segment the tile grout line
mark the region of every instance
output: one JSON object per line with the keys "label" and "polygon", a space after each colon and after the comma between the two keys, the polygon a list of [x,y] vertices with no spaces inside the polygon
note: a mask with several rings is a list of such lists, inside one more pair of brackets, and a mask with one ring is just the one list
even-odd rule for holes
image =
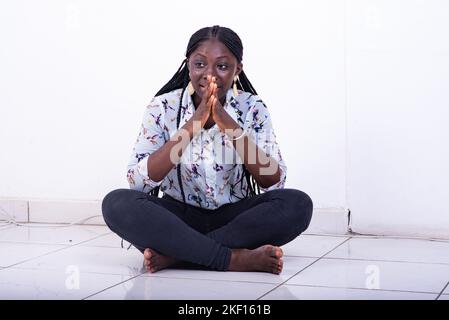
{"label": "tile grout line", "polygon": [[[276,283],[264,281],[239,280],[219,279],[194,278],[186,276],[181,276],[161,275],[150,275],[152,276],[145,276],[150,278],[154,277],[155,278],[163,278],[184,279],[197,280],[220,281],[242,282],[245,283],[254,283],[275,284],[283,284],[281,283]],[[315,259],[339,260],[362,261],[371,261],[382,262],[405,263],[428,264],[439,264],[437,263],[414,262],[402,261],[381,260],[363,259],[359,259],[337,258],[327,258],[323,256],[319,257],[307,256],[291,256],[283,255],[286,257],[302,258]],[[419,291],[398,290],[396,291],[417,292],[421,292]],[[291,284],[297,286],[309,286],[307,285],[303,285]],[[284,282],[291,279],[291,277],[284,281]],[[393,290],[386,290],[389,291],[395,291]],[[330,251],[332,251],[337,248],[335,248]],[[325,253],[329,255],[329,252]],[[352,289],[358,289],[357,287]],[[306,267],[309,267],[312,263],[311,264]],[[446,263],[442,265],[447,265]],[[340,287],[334,287],[336,288],[340,288]],[[426,293],[425,291],[421,293]],[[330,288],[335,288],[333,287],[329,287]],[[312,262],[315,263],[316,261]]]}
{"label": "tile grout line", "polygon": [[197,278],[182,277],[176,276],[159,276],[155,275],[149,276],[145,276],[146,272],[141,274],[143,278],[144,277],[151,279],[151,278],[168,279],[190,280],[197,281],[201,281],[222,282],[242,283],[249,284],[261,284],[276,285],[277,283],[270,282],[264,281],[260,281],[240,280],[218,279]]}
{"label": "tile grout line", "polygon": [[195,278],[190,278],[186,276],[167,276],[159,275],[145,276],[145,275],[148,272],[142,273],[142,277],[145,277],[151,279],[151,278],[168,279],[190,280],[199,281],[203,281],[224,282],[243,283],[250,284],[260,284],[277,285],[278,283],[263,281],[238,280],[220,279]]}
{"label": "tile grout line", "polygon": [[120,282],[105,288],[97,292],[91,294],[79,300],[85,300],[91,297],[101,293],[112,288],[124,283],[141,276],[143,273],[136,275],[129,278],[125,280],[121,281]]}
{"label": "tile grout line", "polygon": [[361,234],[353,232],[348,232],[350,233],[342,234],[316,233],[306,233],[300,234],[304,236],[323,237],[335,237],[337,238],[350,236],[355,239],[364,239],[387,240],[410,240],[430,242],[445,243],[449,243],[449,239],[445,238],[420,237],[416,237],[404,235],[403,236],[399,235],[394,235],[368,234]]}
{"label": "tile grout line", "polygon": [[289,284],[289,286],[300,287],[320,288],[339,289],[343,289],[360,290],[364,291],[383,292],[395,292],[414,293],[425,294],[434,295],[438,292],[422,291],[400,290],[398,289],[372,289],[360,287],[340,287],[336,286],[316,285],[295,284]]}
{"label": "tile grout line", "polygon": [[[405,235],[398,235],[366,234],[362,234],[351,231],[348,235],[352,236],[355,239],[364,239],[387,240],[409,240],[432,242],[445,243],[449,243],[449,239],[445,238],[420,237],[409,236]],[[336,237],[338,235],[328,235]],[[322,235],[326,236],[326,233]],[[321,234],[317,234],[315,235],[319,235]]]}
{"label": "tile grout line", "polygon": [[[4,243],[11,244],[19,244],[40,245],[46,245],[65,246],[74,247],[84,243],[84,242],[94,240],[98,238],[109,234],[107,233],[103,234],[93,236],[95,237],[76,243],[72,244],[61,243],[41,242],[27,241],[23,241],[17,240],[19,241],[9,240],[0,240],[0,244]],[[104,246],[100,246],[96,245],[98,246],[87,246],[90,247],[103,247],[114,248],[116,247]]]}
{"label": "tile grout line", "polygon": [[393,260],[373,259],[354,258],[338,257],[326,257],[323,259],[332,260],[339,260],[358,261],[362,261],[383,262],[399,263],[410,264],[417,264],[430,265],[434,265],[449,266],[449,263],[439,262],[431,262],[433,263],[426,262],[402,260]]}
{"label": "tile grout line", "polygon": [[446,282],[446,284],[438,295],[435,300],[438,300],[448,286],[449,284],[449,280],[447,284]]}
{"label": "tile grout line", "polygon": [[323,258],[328,254],[336,249],[351,239],[353,238],[351,237],[349,237],[349,238],[345,240],[332,249],[327,252],[320,257],[319,258],[300,270],[286,280],[277,285],[272,289],[262,295],[258,298],[255,300],[259,300],[261,299],[265,296],[272,292],[278,288],[283,285],[291,279],[303,271],[319,261]]}
{"label": "tile grout line", "polygon": [[88,298],[98,294],[112,288],[129,281],[141,277],[139,278],[154,279],[168,279],[183,280],[200,281],[217,282],[236,283],[259,284],[263,284],[272,285],[276,283],[268,282],[259,282],[239,280],[216,279],[209,279],[197,278],[199,279],[183,277],[161,276],[154,275],[150,276],[145,276],[145,274],[149,272],[143,272],[143,273],[133,276],[126,280],[124,280],[116,284],[110,286],[97,292],[90,295],[82,299],[83,300],[88,299]]}
{"label": "tile grout line", "polygon": [[[85,242],[89,241],[94,240],[99,237],[103,236],[105,235],[100,235],[90,239],[86,240],[74,245],[59,245],[64,247],[61,248],[56,250],[31,258],[15,263],[4,268],[8,268],[16,266],[23,263],[28,262],[32,260],[40,258],[48,255],[54,253],[70,248],[78,245]],[[48,245],[53,245],[51,244],[45,244]]]}

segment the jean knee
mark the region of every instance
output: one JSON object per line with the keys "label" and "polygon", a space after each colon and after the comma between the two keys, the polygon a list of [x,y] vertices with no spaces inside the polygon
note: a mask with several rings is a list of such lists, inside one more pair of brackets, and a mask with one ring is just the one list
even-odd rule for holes
{"label": "jean knee", "polygon": [[110,192],[103,198],[102,205],[102,210],[103,218],[109,227],[111,222],[115,221],[115,217],[119,216],[121,213],[121,209],[125,200],[128,198],[131,190],[129,189],[117,189]]}
{"label": "jean knee", "polygon": [[307,229],[311,221],[313,210],[313,202],[310,196],[304,192],[299,190],[293,189],[285,189],[282,198],[284,205],[285,211],[291,220],[292,226],[298,229],[298,232],[301,233]]}

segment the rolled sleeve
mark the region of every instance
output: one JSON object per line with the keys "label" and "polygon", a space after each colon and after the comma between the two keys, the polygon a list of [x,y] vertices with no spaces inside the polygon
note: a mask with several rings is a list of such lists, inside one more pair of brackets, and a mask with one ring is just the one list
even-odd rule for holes
{"label": "rolled sleeve", "polygon": [[153,98],[149,105],[145,109],[141,126],[139,133],[131,154],[127,170],[127,178],[130,188],[134,190],[142,191],[147,193],[162,183],[163,179],[160,181],[154,181],[148,177],[148,160],[149,156],[165,144],[166,135],[164,131],[164,109],[160,102],[157,98]]}

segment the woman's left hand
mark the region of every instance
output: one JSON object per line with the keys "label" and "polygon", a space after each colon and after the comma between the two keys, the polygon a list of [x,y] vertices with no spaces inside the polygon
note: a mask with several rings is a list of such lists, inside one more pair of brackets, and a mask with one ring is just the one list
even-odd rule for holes
{"label": "woman's left hand", "polygon": [[[211,115],[214,121],[218,126],[223,133],[226,129],[232,129],[230,130],[236,129],[241,127],[235,122],[233,118],[229,116],[229,115],[224,108],[219,99],[218,96],[217,84],[215,83],[215,89],[213,92],[215,98],[211,108]],[[210,81],[215,82],[215,77]]]}

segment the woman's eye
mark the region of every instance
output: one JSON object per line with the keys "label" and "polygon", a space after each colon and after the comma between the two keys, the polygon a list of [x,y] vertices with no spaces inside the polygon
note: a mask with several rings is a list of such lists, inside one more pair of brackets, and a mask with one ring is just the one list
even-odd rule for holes
{"label": "woman's eye", "polygon": [[200,68],[203,67],[204,67],[204,63],[200,62],[196,62],[195,65],[195,66]]}
{"label": "woman's eye", "polygon": [[226,65],[218,65],[218,68],[221,70],[225,70],[229,67]]}

